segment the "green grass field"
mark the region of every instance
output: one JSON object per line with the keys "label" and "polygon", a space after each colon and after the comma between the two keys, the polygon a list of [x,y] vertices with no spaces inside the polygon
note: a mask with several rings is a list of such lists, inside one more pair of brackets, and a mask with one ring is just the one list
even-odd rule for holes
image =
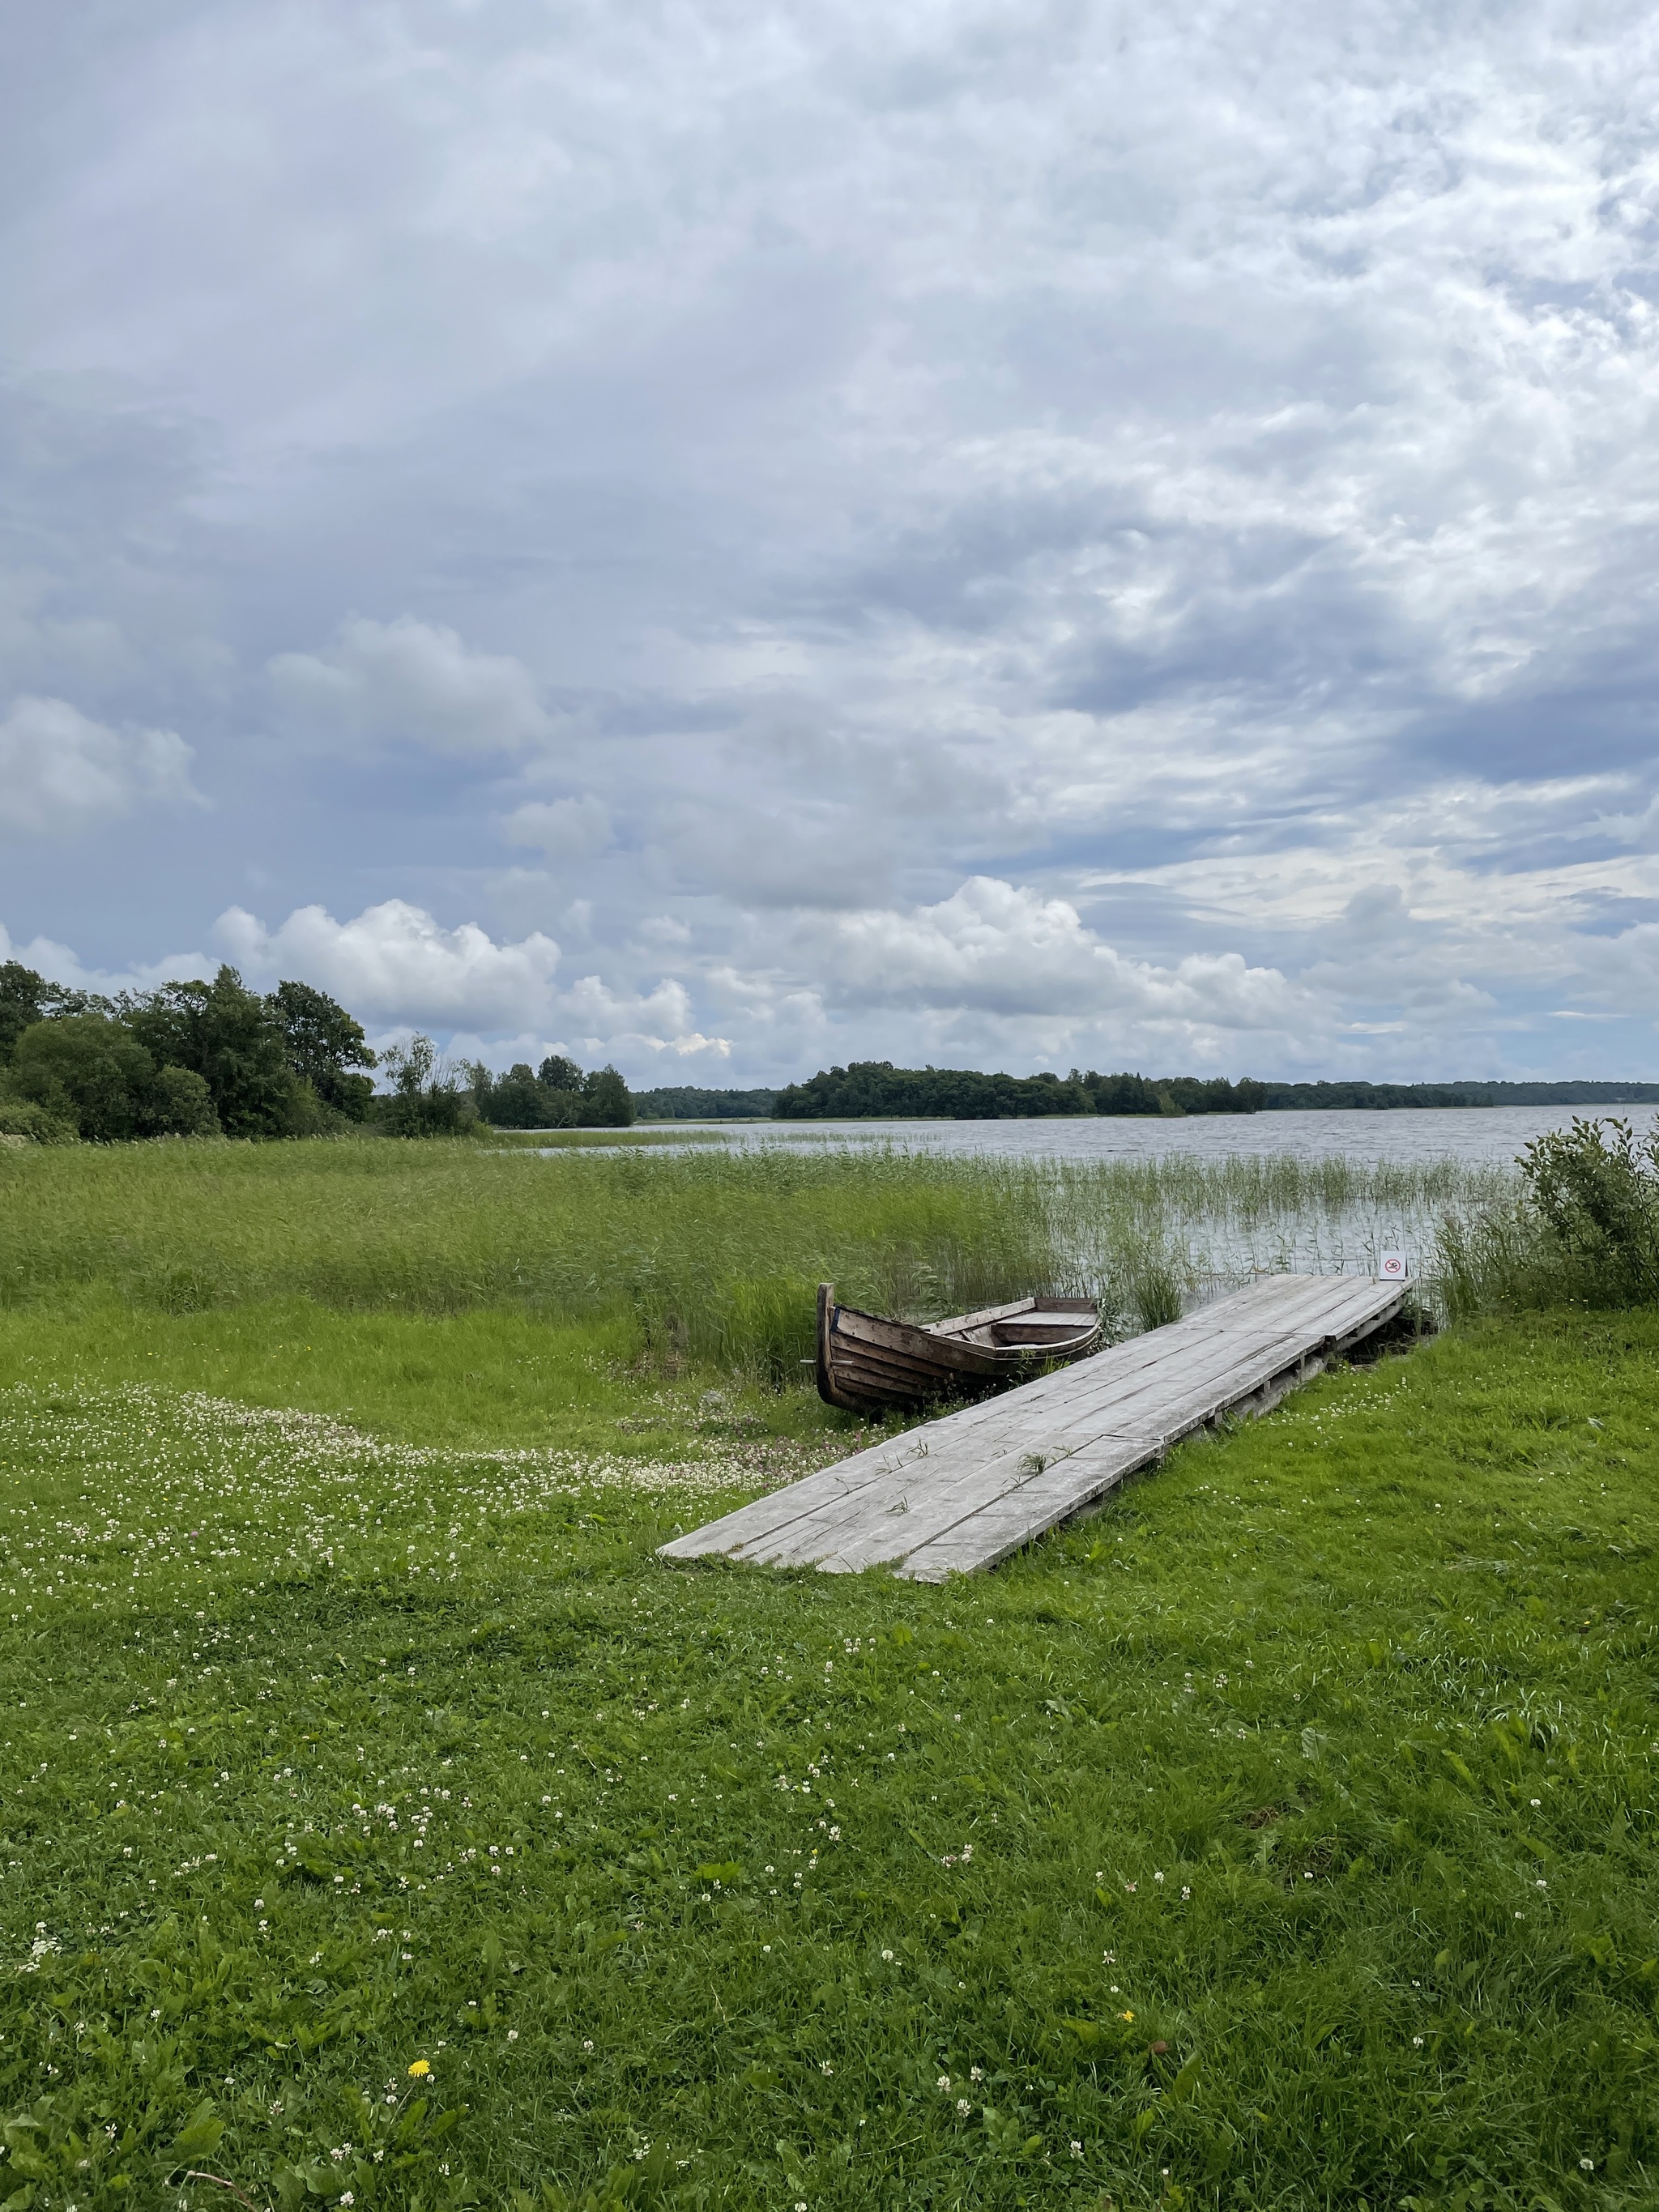
{"label": "green grass field", "polygon": [[702,1233],[715,1283],[744,1243],[792,1276],[823,1253],[902,1270],[983,1224],[951,1179],[873,1187],[863,1216],[848,1178],[780,1183],[722,1159],[536,1163],[391,1146],[140,1149],[7,1158],[0,1389],[0,2203],[29,2212],[253,2205],[884,2207],[1600,2208],[1652,2203],[1656,2100],[1655,1316],[1485,1323],[1313,1385],[1261,1425],[1183,1449],[1097,1516],[986,1577],[940,1588],[658,1564],[665,1535],[850,1446],[846,1418],[662,1344],[640,1302],[550,1292],[647,1240],[625,1213],[635,1168],[701,1217],[657,1232],[679,1267]]}

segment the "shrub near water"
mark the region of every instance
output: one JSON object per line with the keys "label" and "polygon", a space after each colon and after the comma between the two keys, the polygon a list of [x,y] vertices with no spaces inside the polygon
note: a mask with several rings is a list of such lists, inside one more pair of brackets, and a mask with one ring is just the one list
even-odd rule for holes
{"label": "shrub near water", "polygon": [[1550,1132],[1527,1146],[1519,1161],[1522,1188],[1501,1201],[1446,1220],[1440,1238],[1443,1294],[1453,1314],[1577,1304],[1609,1310],[1659,1303],[1659,1123],[1640,1136],[1628,1122],[1611,1117],[1603,1122],[1575,1119],[1568,1130]]}
{"label": "shrub near water", "polygon": [[0,1863],[1,2191],[28,2212],[225,2203],[219,2175],[258,2204],[393,2209],[574,2202],[713,2209],[1062,2206],[1596,2210],[1651,2203],[1656,2079],[1652,1719],[1655,1322],[1543,1324],[1443,1340],[1410,1360],[1328,1379],[1226,1443],[1189,1447],[1094,1521],[984,1578],[945,1588],[659,1565],[653,1543],[714,1503],[672,1469],[581,1470],[550,1455],[401,1450],[332,1424],[148,1389],[88,1395],[45,1379],[0,1396],[0,1717],[8,1760]]}

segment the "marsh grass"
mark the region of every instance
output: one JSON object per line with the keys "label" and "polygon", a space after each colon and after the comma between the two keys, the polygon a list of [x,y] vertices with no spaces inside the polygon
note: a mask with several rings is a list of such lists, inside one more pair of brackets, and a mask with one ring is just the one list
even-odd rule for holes
{"label": "marsh grass", "polygon": [[724,1145],[730,1141],[726,1133],[718,1129],[635,1127],[624,1128],[526,1131],[491,1128],[473,1132],[473,1141],[487,1145],[551,1152],[572,1150],[651,1148],[669,1146]]}
{"label": "marsh grass", "polygon": [[299,1297],[343,1312],[444,1316],[501,1306],[568,1324],[625,1324],[641,1356],[665,1372],[702,1364],[777,1388],[797,1377],[811,1353],[816,1284],[829,1279],[849,1303],[924,1320],[1033,1292],[1097,1296],[1115,1329],[1153,1325],[1195,1297],[1277,1267],[1366,1266],[1389,1240],[1427,1241],[1434,1216],[1488,1207],[1504,1184],[1490,1170],[1279,1158],[1088,1163],[953,1156],[870,1146],[647,1152],[605,1142],[548,1159],[531,1147],[314,1142],[270,1146],[167,1145],[8,1152],[0,1160],[0,1305],[28,1308],[91,1295],[181,1316]]}

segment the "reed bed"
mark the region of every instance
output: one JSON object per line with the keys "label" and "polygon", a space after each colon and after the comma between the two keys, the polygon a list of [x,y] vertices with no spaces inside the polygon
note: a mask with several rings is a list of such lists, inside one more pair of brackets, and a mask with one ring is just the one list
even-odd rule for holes
{"label": "reed bed", "polygon": [[1097,1297],[1118,1330],[1155,1325],[1198,1298],[1262,1271],[1365,1267],[1391,1243],[1429,1250],[1439,1218],[1487,1218],[1508,1188],[1502,1173],[1454,1162],[1413,1164],[1278,1156],[1101,1163],[958,1157],[884,1146],[655,1153],[592,1146],[561,1158],[467,1144],[316,1143],[276,1146],[169,1144],[7,1153],[0,1166],[6,1233],[0,1252],[0,1303],[15,1306],[94,1294],[178,1315],[299,1296],[341,1311],[450,1315],[506,1304],[564,1322],[630,1316],[644,1357],[663,1366],[702,1361],[778,1385],[799,1379],[811,1354],[815,1285],[827,1279],[851,1302],[924,1320],[1033,1291]]}

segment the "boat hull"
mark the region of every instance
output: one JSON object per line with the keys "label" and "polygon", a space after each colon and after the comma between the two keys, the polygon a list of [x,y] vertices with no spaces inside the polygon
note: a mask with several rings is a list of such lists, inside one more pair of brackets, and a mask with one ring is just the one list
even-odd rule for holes
{"label": "boat hull", "polygon": [[817,1367],[818,1393],[828,1403],[860,1412],[917,1408],[939,1401],[976,1396],[1016,1384],[1056,1364],[1067,1364],[1099,1348],[1102,1331],[1097,1308],[1088,1301],[1032,1298],[925,1326],[869,1314],[836,1303],[832,1285],[819,1289]]}

